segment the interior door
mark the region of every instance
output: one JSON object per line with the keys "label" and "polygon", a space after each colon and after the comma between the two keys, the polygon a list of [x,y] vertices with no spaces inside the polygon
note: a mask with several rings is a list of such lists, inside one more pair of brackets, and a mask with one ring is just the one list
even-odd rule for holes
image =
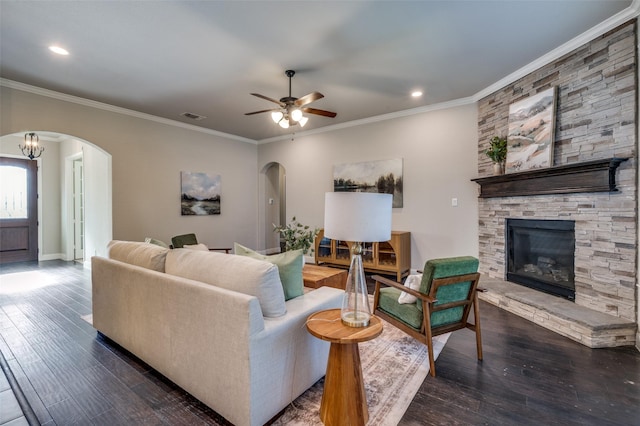
{"label": "interior door", "polygon": [[37,181],[37,161],[4,157],[0,157],[0,263],[38,260]]}

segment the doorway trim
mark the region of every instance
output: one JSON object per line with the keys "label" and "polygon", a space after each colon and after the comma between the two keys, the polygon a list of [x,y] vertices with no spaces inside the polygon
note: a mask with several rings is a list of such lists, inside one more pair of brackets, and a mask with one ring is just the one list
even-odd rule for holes
{"label": "doorway trim", "polygon": [[[258,201],[258,247],[263,253],[268,254],[279,252],[281,248],[269,246],[267,239],[267,232],[273,229],[272,224],[273,221],[268,219],[269,210],[274,204],[269,204],[271,197],[273,203],[278,207],[279,213],[278,224],[283,224],[282,218],[286,216],[286,169],[283,164],[276,162],[269,162],[260,169],[259,176]],[[274,186],[269,180],[268,171],[273,167],[277,167],[280,171],[278,181]],[[277,187],[274,193],[268,193],[270,187]]]}
{"label": "doorway trim", "polygon": [[74,245],[74,227],[73,214],[74,210],[73,187],[74,184],[73,179],[74,171],[73,169],[75,160],[84,160],[84,154],[82,150],[65,158],[65,179],[64,198],[66,206],[65,220],[66,226],[66,235],[65,239],[66,243],[64,254],[65,258],[64,260],[71,261],[75,260]]}

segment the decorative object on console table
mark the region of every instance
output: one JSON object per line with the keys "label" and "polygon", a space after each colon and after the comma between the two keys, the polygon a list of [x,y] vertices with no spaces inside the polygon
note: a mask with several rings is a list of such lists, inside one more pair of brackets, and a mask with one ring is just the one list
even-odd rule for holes
{"label": "decorative object on console table", "polygon": [[221,183],[221,176],[198,172],[183,172],[181,174],[181,215],[219,215],[221,211],[221,193],[220,189]]}
{"label": "decorative object on console table", "polygon": [[503,137],[495,136],[490,140],[489,148],[484,152],[493,162],[494,175],[500,175],[504,174],[505,170],[505,162],[507,154],[507,139]]}
{"label": "decorative object on console table", "polygon": [[471,179],[480,185],[480,198],[539,195],[587,192],[617,192],[615,174],[619,165],[628,158],[612,158],[572,164],[543,169],[533,170],[505,175]]}
{"label": "decorative object on console table", "polygon": [[393,207],[398,208],[403,207],[403,159],[391,159],[389,160],[382,160],[365,162],[334,165],[333,169],[334,187],[334,192],[355,192],[384,193],[393,194]]}
{"label": "decorative object on console table", "polygon": [[274,231],[280,234],[280,236],[284,243],[284,251],[288,251],[302,249],[304,256],[314,252],[314,240],[319,232],[318,228],[311,229],[310,226],[301,224],[297,221],[294,215],[291,222],[285,226],[278,226],[273,223]]}
{"label": "decorative object on console table", "polygon": [[343,193],[339,192],[325,193],[325,223],[324,232],[327,237],[345,241],[354,241],[351,252],[351,261],[342,308],[341,319],[344,324],[353,327],[366,327],[369,323],[371,313],[368,301],[367,286],[362,263],[362,242],[376,242],[389,240],[391,236],[392,195],[356,192]]}
{"label": "decorative object on console table", "polygon": [[[401,281],[404,277],[409,275],[411,266],[411,233],[404,231],[392,231],[390,240],[382,242],[364,243],[362,256],[364,271],[369,272],[375,272],[383,274],[395,274],[397,281]],[[321,264],[340,267],[349,267],[351,246],[355,243],[349,241],[333,240],[324,236],[324,229],[321,229],[316,237],[315,246],[316,264]]]}
{"label": "decorative object on console table", "polygon": [[553,147],[555,123],[555,86],[531,96],[509,105],[508,144],[508,148],[506,160],[506,173],[518,172],[527,170],[551,167],[553,163]]}

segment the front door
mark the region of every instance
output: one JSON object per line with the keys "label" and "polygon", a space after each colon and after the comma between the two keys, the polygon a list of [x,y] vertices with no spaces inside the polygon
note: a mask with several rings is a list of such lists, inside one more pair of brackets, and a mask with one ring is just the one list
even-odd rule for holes
{"label": "front door", "polygon": [[27,261],[34,261],[38,259],[37,184],[37,161],[4,157],[0,157],[0,263]]}

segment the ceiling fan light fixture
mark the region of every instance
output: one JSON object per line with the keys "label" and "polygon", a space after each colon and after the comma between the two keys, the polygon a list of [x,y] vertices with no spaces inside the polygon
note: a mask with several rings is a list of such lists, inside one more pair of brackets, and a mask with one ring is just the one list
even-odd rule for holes
{"label": "ceiling fan light fixture", "polygon": [[299,108],[295,108],[290,112],[290,116],[292,120],[297,122],[301,120],[303,118],[303,114],[301,110]]}
{"label": "ceiling fan light fixture", "polygon": [[283,119],[284,115],[281,111],[275,111],[271,113],[271,117],[274,122],[275,123],[279,123]]}
{"label": "ceiling fan light fixture", "polygon": [[319,115],[332,118],[336,117],[336,113],[319,109],[306,107],[308,104],[324,97],[321,93],[315,91],[307,94],[299,98],[292,96],[291,85],[292,78],[296,72],[292,70],[288,70],[284,73],[289,79],[289,92],[288,96],[283,97],[278,100],[256,93],[249,93],[257,97],[277,104],[278,108],[267,109],[246,113],[244,115],[252,115],[261,113],[270,112],[272,121],[277,124],[283,129],[287,129],[291,126],[299,125],[303,128],[309,119],[304,113]]}

